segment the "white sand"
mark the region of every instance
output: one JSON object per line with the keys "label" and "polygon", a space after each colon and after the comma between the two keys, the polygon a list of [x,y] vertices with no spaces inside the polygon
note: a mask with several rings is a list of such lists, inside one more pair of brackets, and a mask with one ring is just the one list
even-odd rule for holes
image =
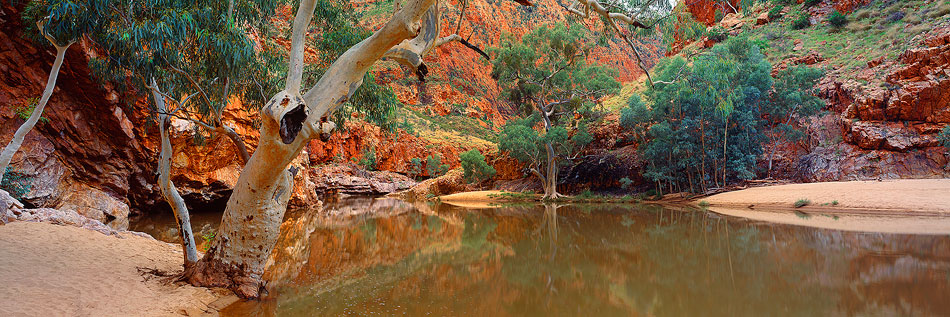
{"label": "white sand", "polygon": [[0,298],[4,299],[0,307],[0,316],[154,316],[215,314],[217,310],[207,307],[217,305],[222,292],[185,285],[165,285],[155,278],[145,282],[136,267],[150,268],[170,272],[181,271],[182,256],[180,248],[170,244],[126,233],[116,237],[81,228],[44,223],[14,222],[0,227]]}
{"label": "white sand", "polygon": [[[724,193],[700,199],[709,203],[713,206],[736,207],[746,207],[753,204],[755,209],[772,207],[779,208],[794,208],[793,204],[800,199],[808,199],[812,203],[804,209],[813,208],[844,210],[865,211],[889,214],[950,214],[950,179],[923,179],[919,180],[897,180],[809,183],[759,187]],[[831,206],[830,203],[837,200],[837,205]]]}

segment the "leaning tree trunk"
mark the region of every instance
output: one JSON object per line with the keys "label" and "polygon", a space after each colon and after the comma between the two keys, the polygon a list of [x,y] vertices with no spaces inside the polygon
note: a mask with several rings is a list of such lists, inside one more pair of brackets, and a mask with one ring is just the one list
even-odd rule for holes
{"label": "leaning tree trunk", "polygon": [[196,246],[193,232],[191,227],[189,212],[185,203],[174,184],[170,179],[171,159],[173,151],[168,133],[166,127],[170,122],[170,117],[167,112],[165,101],[153,78],[151,83],[153,96],[158,114],[159,120],[159,127],[161,138],[161,143],[160,158],[158,162],[158,182],[163,196],[170,206],[176,219],[180,233],[179,237],[183,248],[184,264],[185,271],[196,264],[198,259]]}
{"label": "leaning tree trunk", "polygon": [[286,88],[271,99],[261,110],[263,121],[260,132],[260,142],[238,179],[228,203],[215,239],[205,256],[190,270],[185,273],[185,278],[194,285],[228,287],[244,298],[259,297],[265,263],[277,241],[280,224],[292,192],[292,172],[286,169],[310,139],[328,134],[336,125],[327,119],[331,113],[349,98],[362,83],[362,79],[371,66],[392,48],[405,40],[415,37],[426,28],[418,22],[425,12],[435,4],[435,0],[411,0],[404,4],[388,23],[368,38],[349,49],[333,63],[315,86],[301,97],[300,91],[303,63],[304,37],[315,7],[315,0],[303,0],[294,19],[288,76]]}
{"label": "leaning tree trunk", "polygon": [[[55,47],[57,53],[49,75],[48,80],[41,98],[30,116],[16,131],[9,144],[0,153],[0,182],[3,178],[3,174],[6,170],[13,156],[19,149],[27,133],[31,131],[42,116],[44,110],[55,87],[56,81],[65,56],[66,51],[74,42],[70,42],[63,46],[58,45],[51,37],[47,36],[47,40]],[[43,25],[38,23],[39,32],[45,35]]]}

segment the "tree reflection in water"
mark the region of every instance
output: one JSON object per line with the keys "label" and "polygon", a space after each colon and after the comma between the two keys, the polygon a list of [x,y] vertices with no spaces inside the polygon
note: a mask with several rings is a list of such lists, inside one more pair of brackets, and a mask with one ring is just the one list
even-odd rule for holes
{"label": "tree reflection in water", "polygon": [[301,211],[284,223],[282,236],[268,269],[273,291],[265,301],[238,303],[225,310],[224,314],[303,315],[379,314],[490,315],[656,315],[660,316],[813,315],[940,315],[950,311],[950,241],[949,237],[857,233],[748,222],[699,211],[680,211],[648,206],[616,205],[520,205],[483,209],[468,209],[441,204],[409,203],[389,199],[340,201],[318,210]]}

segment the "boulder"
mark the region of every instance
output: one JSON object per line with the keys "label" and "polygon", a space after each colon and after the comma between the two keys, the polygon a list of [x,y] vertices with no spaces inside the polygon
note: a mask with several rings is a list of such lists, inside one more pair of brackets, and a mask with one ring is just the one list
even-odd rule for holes
{"label": "boulder", "polygon": [[760,14],[759,14],[756,19],[756,25],[762,25],[766,24],[770,22],[769,14],[768,12],[764,12]]}

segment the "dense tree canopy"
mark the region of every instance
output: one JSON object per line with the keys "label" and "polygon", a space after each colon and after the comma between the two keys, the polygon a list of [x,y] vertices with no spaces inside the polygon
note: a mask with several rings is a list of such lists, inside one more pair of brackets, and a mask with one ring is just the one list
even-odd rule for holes
{"label": "dense tree canopy", "polygon": [[674,191],[685,190],[701,192],[713,187],[719,187],[738,179],[751,179],[757,175],[757,163],[763,153],[762,144],[769,138],[791,135],[773,132],[775,128],[791,129],[793,116],[812,114],[822,106],[820,99],[814,96],[814,85],[821,72],[808,68],[793,68],[781,73],[777,81],[770,74],[772,68],[760,51],[760,44],[739,36],[729,40],[698,57],[690,64],[678,57],[662,60],[657,67],[658,81],[665,82],[646,92],[651,106],[648,110],[637,96],[631,98],[621,117],[621,125],[630,130],[641,142],[639,149],[646,164],[644,176],[655,182],[661,191]]}

